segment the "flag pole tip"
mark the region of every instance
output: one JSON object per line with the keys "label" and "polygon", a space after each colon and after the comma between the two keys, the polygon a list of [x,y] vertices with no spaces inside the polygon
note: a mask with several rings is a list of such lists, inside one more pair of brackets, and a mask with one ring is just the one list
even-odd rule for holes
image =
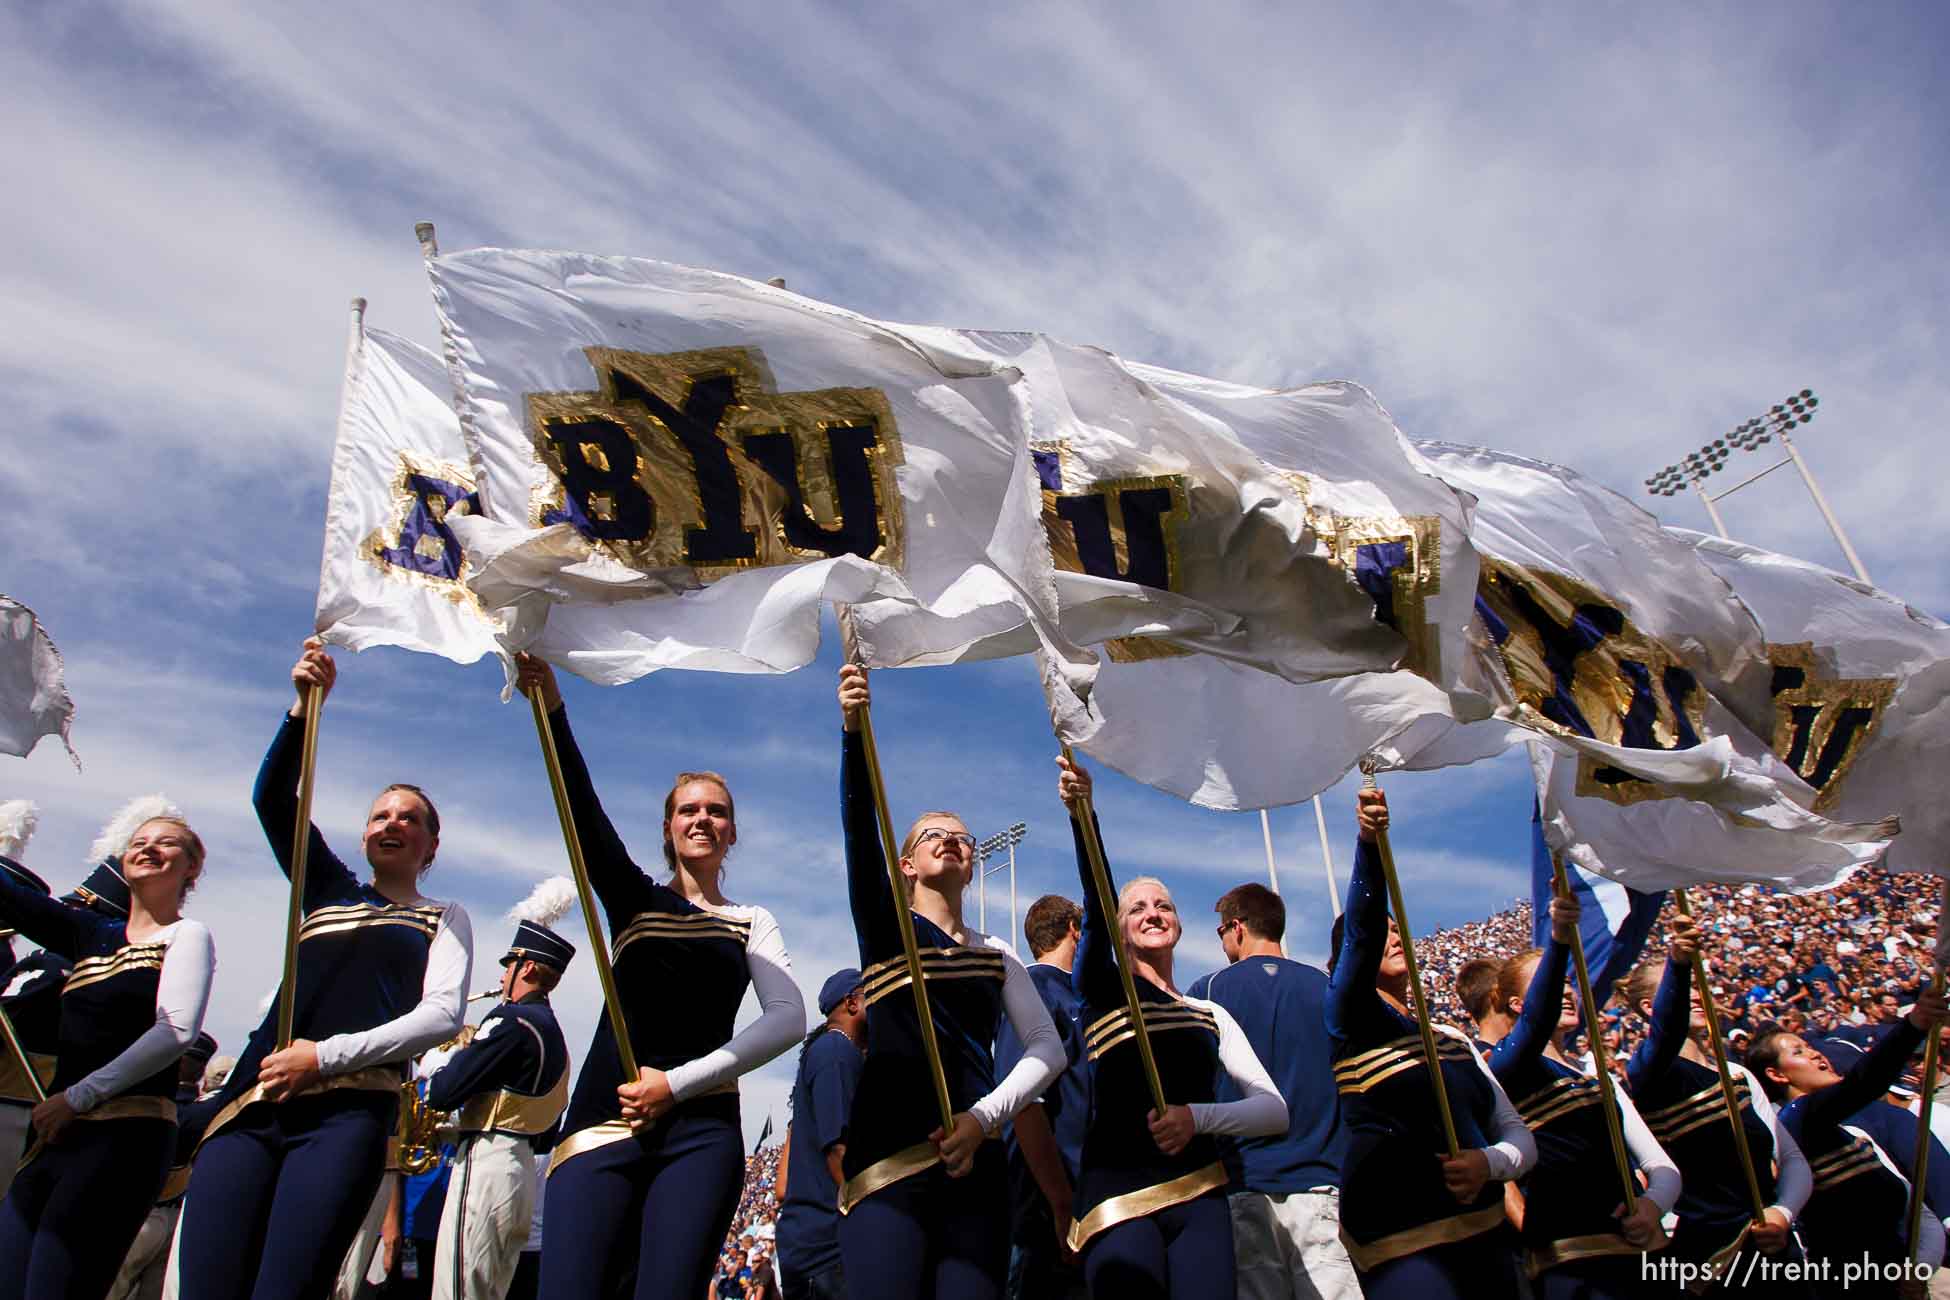
{"label": "flag pole tip", "polygon": [[430,258],[437,256],[438,252],[434,223],[426,220],[415,223],[414,231],[424,256]]}
{"label": "flag pole tip", "polygon": [[361,296],[353,296],[350,301],[350,308],[353,313],[362,316],[366,311],[368,304],[367,299]]}

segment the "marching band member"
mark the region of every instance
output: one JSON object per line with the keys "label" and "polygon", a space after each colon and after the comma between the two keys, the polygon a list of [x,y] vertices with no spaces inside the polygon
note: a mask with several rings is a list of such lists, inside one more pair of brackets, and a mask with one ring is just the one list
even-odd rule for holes
{"label": "marching band member", "polygon": [[[953,813],[926,812],[910,828],[897,866],[907,877],[914,930],[954,1118],[944,1131],[912,993],[858,720],[871,699],[865,671],[851,665],[841,668],[838,695],[843,718],[842,809],[849,891],[867,1003],[867,1050],[842,1149],[840,1249],[848,1293],[857,1296],[931,1296],[938,1300],[988,1300],[1001,1294],[1007,1269],[1009,1212],[1004,1154],[997,1137],[1003,1124],[1046,1088],[1066,1063],[1062,1046],[1034,984],[1005,942],[963,924],[960,905],[973,868],[974,839]],[[991,1048],[1004,1013],[1022,1040],[1024,1056],[998,1084]]]}
{"label": "marching band member", "polygon": [[1502,1183],[1521,1176],[1536,1159],[1530,1132],[1465,1034],[1446,1025],[1435,1025],[1439,1062],[1460,1149],[1456,1157],[1445,1157],[1446,1139],[1434,1102],[1400,936],[1387,911],[1384,875],[1376,839],[1389,823],[1386,799],[1379,790],[1365,789],[1358,795],[1359,839],[1344,912],[1334,926],[1327,1019],[1348,1142],[1342,1180],[1342,1234],[1369,1298],[1516,1296],[1518,1284],[1499,1232],[1504,1222]]}
{"label": "marching band member", "polygon": [[1571,944],[1576,941],[1581,910],[1575,897],[1563,893],[1551,899],[1549,945],[1505,960],[1491,994],[1497,1010],[1513,1025],[1489,1053],[1490,1068],[1532,1130],[1539,1160],[1522,1181],[1525,1208],[1519,1233],[1537,1300],[1603,1300],[1635,1294],[1642,1288],[1642,1254],[1657,1238],[1662,1217],[1671,1210],[1681,1190],[1678,1170],[1650,1133],[1627,1097],[1615,1092],[1622,1130],[1631,1156],[1648,1180],[1632,1214],[1626,1216],[1617,1184],[1601,1175],[1613,1152],[1598,1081],[1574,1067],[1564,1051],[1566,1040],[1580,1031],[1579,1004],[1566,994],[1565,979]]}
{"label": "marching band member", "polygon": [[214,946],[204,925],[181,916],[184,898],[203,870],[204,846],[191,828],[177,817],[142,821],[119,851],[119,866],[130,895],[126,920],[66,905],[0,872],[0,921],[75,963],[62,990],[56,1072],[48,1098],[32,1111],[33,1143],[0,1208],[0,1300],[99,1300],[106,1292],[163,1184],[174,1149],[178,1061],[200,1030],[215,964]]}
{"label": "marching band member", "polygon": [[1947,1008],[1943,991],[1932,988],[1844,1075],[1796,1033],[1778,1029],[1761,1032],[1747,1050],[1745,1063],[1780,1109],[1781,1125],[1793,1136],[1808,1162],[1815,1187],[1798,1219],[1800,1237],[1819,1276],[1832,1281],[1817,1293],[1842,1295],[1845,1268],[1874,1264],[1879,1275],[1850,1281],[1845,1294],[1894,1297],[1900,1293],[1896,1277],[1904,1262],[1919,1258],[1926,1270],[1942,1261],[1945,1241],[1943,1223],[1931,1212],[1921,1214],[1919,1243],[1906,1242],[1911,1170],[1898,1168],[1888,1154],[1850,1119],[1856,1111],[1888,1094],[1928,1032],[1945,1021]]}
{"label": "marching band member", "polygon": [[[1266,1137],[1287,1132],[1287,1106],[1230,1013],[1212,1001],[1182,996],[1174,983],[1174,955],[1183,927],[1169,891],[1157,879],[1138,876],[1118,891],[1116,918],[1105,917],[1089,864],[1079,806],[1090,797],[1091,778],[1081,766],[1060,758],[1059,795],[1071,811],[1085,914],[1072,978],[1082,1003],[1079,1018],[1092,1075],[1090,1115],[1084,1138],[1069,1244],[1082,1254],[1089,1293],[1100,1298],[1232,1295],[1236,1289],[1232,1222],[1225,1191],[1229,1180],[1214,1136]],[[1163,1115],[1155,1111],[1117,965],[1129,962],[1156,1066],[1169,1105]],[[1214,1088],[1221,1069],[1239,1091],[1240,1100],[1217,1102]]]}
{"label": "marching band member", "polygon": [[1753,1174],[1767,1208],[1756,1222],[1715,1061],[1701,1040],[1709,1028],[1703,1007],[1691,988],[1693,958],[1698,950],[1700,930],[1694,919],[1676,913],[1667,918],[1669,945],[1662,976],[1657,959],[1643,963],[1626,979],[1625,1002],[1649,1020],[1647,1036],[1627,1063],[1626,1077],[1634,1101],[1655,1137],[1679,1167],[1683,1183],[1676,1209],[1679,1222],[1666,1253],[1668,1258],[1713,1267],[1721,1278],[1720,1289],[1728,1293],[1797,1296],[1808,1295],[1805,1282],[1766,1271],[1757,1279],[1733,1279],[1723,1271],[1737,1253],[1750,1247],[1770,1256],[1794,1251],[1791,1227],[1813,1187],[1809,1167],[1793,1136],[1783,1128],[1765,1093],[1743,1066],[1730,1062]]}
{"label": "marching band member", "polygon": [[[292,1044],[278,1051],[278,1006],[270,1007],[219,1095],[223,1101],[196,1156],[173,1265],[185,1300],[309,1300],[327,1295],[382,1176],[407,1061],[460,1029],[472,957],[471,927],[464,908],[424,897],[418,887],[439,846],[439,818],[431,800],[415,786],[396,784],[383,789],[369,811],[360,843],[373,877],[362,883],[312,825],[304,883]],[[316,685],[321,708],[336,679],[336,665],[315,637],[291,670],[299,697],[282,722],[260,770],[252,799],[280,869],[290,873],[307,688]]]}
{"label": "marching band member", "polygon": [[[549,1170],[550,1200],[565,1211],[551,1219],[543,1240],[541,1294],[549,1300],[576,1300],[609,1293],[633,1272],[636,1300],[693,1300],[704,1291],[738,1202],[745,1167],[739,1116],[738,1078],[788,1049],[805,1031],[805,1010],[780,930],[767,909],[730,903],[720,889],[725,855],[737,840],[733,798],[721,777],[711,773],[681,773],[665,800],[661,848],[673,882],[660,884],[638,867],[604,811],[569,726],[552,670],[538,659],[520,656],[520,688],[542,691],[589,877],[612,931],[614,980],[640,1072],[637,1082],[625,1083],[609,1017],[602,1017],[576,1084]],[[756,989],[762,1014],[734,1036],[736,1013],[748,987]]]}
{"label": "marching band member", "polygon": [[819,990],[818,1007],[825,1019],[803,1041],[791,1097],[791,1121],[777,1185],[782,1204],[776,1219],[776,1242],[785,1300],[844,1300],[847,1294],[838,1241],[838,1159],[835,1148],[842,1143],[862,1063],[860,1047],[866,1032],[866,1014],[859,970],[847,968],[830,975]]}
{"label": "marching band member", "polygon": [[569,1054],[548,998],[575,954],[575,947],[549,927],[576,904],[575,884],[560,876],[544,882],[510,914],[518,922],[512,944],[502,958],[501,1003],[485,1017],[469,1042],[427,1080],[424,1103],[434,1111],[457,1114],[459,1150],[438,1230],[431,1291],[436,1300],[502,1300],[509,1287],[531,1224],[536,1182],[531,1139],[556,1125],[568,1103]]}

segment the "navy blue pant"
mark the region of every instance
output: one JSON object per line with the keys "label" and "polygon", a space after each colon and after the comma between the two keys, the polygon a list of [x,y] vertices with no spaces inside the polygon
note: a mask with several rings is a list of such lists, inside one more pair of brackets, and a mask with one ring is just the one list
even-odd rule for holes
{"label": "navy blue pant", "polygon": [[162,1188],[174,1150],[176,1125],[158,1117],[72,1122],[56,1144],[45,1147],[17,1173],[0,1207],[0,1300],[100,1300],[110,1289],[122,1262]]}
{"label": "navy blue pant", "polygon": [[329,1295],[341,1263],[370,1206],[384,1172],[387,1141],[395,1126],[398,1094],[343,1090],[286,1102],[254,1104],[203,1144],[196,1156],[180,1226],[179,1273],[184,1300],[312,1300]]}
{"label": "navy blue pant", "polygon": [[1230,1211],[1222,1189],[1118,1224],[1093,1235],[1083,1250],[1084,1273],[1091,1296],[1109,1300],[1162,1300],[1174,1296],[1181,1300],[1212,1296],[1231,1296],[1236,1292],[1234,1247]]}
{"label": "navy blue pant", "polygon": [[1644,1263],[1646,1255],[1634,1254],[1598,1256],[1572,1261],[1546,1270],[1530,1283],[1534,1300],[1617,1300],[1646,1294],[1650,1284]]}
{"label": "navy blue pant", "polygon": [[857,1297],[912,1297],[916,1300],[999,1300],[1005,1284],[1009,1249],[1009,1202],[1004,1151],[1000,1141],[982,1142],[969,1174],[953,1180],[939,1164],[872,1193],[839,1220],[839,1239],[848,1294]]}
{"label": "navy blue pant", "polygon": [[[684,1105],[638,1134],[580,1153],[549,1173],[539,1292],[542,1300],[580,1300],[628,1293],[638,1300],[695,1300],[705,1294],[738,1203],[745,1167],[736,1097],[707,1097]],[[634,1289],[623,1290],[633,1275]]]}
{"label": "navy blue pant", "polygon": [[1358,1275],[1366,1300],[1512,1300],[1520,1294],[1511,1235],[1496,1230],[1455,1242],[1435,1246],[1387,1262]]}

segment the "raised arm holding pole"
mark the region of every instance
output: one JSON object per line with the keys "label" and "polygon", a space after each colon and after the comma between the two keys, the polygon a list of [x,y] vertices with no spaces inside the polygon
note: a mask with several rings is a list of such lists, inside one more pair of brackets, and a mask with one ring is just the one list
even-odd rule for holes
{"label": "raised arm holding pole", "polygon": [[[1128,956],[1114,938],[1119,924],[1116,897],[1111,885],[1107,862],[1087,782],[1069,809],[1082,837],[1100,910],[1110,926],[1112,960],[1118,972],[1127,1012],[1130,1016],[1141,1063],[1157,1115],[1163,1118],[1169,1109],[1162,1085]],[[1073,771],[1077,771],[1070,745],[1063,743],[1061,747],[1062,761]]]}
{"label": "raised arm holding pole", "polygon": [[[1409,922],[1406,916],[1404,898],[1386,830],[1384,826],[1375,832],[1375,846],[1383,871],[1402,946],[1410,993],[1424,1053],[1425,1065],[1433,1087],[1450,1159],[1457,1159],[1461,1150],[1441,1065],[1426,993],[1421,979]],[[1370,758],[1361,762],[1364,788],[1378,789],[1375,762]]]}
{"label": "raised arm holding pole", "polygon": [[[1707,1023],[1709,1042],[1720,1080],[1724,1101],[1750,1198],[1755,1223],[1765,1223],[1766,1207],[1753,1166],[1752,1155],[1724,1045],[1719,1016],[1703,954],[1696,950],[1692,958],[1694,985],[1698,991]],[[1678,913],[1689,918],[1694,916],[1687,891],[1682,888],[1671,891]]]}
{"label": "raised arm holding pole", "polygon": [[[955,1131],[955,1114],[945,1075],[928,992],[926,988],[906,882],[900,871],[900,844],[894,833],[870,715],[870,704],[862,703],[853,715],[865,757],[897,923],[923,1045],[944,1133]],[[838,605],[837,614],[847,663],[863,668],[850,606]]]}

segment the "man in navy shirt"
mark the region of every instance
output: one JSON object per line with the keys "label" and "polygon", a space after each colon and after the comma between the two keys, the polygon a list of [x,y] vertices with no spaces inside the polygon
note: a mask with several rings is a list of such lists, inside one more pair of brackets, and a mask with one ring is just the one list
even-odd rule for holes
{"label": "man in navy shirt", "polygon": [[[1033,962],[1026,968],[1063,1042],[1068,1066],[1037,1100],[1027,1105],[1004,1130],[1011,1201],[1011,1255],[1006,1294],[1010,1300],[1080,1300],[1087,1294],[1080,1265],[1065,1243],[1072,1221],[1072,1199],[1088,1115],[1087,1067],[1083,1064],[1078,995],[1070,979],[1083,915],[1079,905],[1054,893],[1038,899],[1025,914],[1024,929]],[[996,1039],[995,1064],[998,1078],[1004,1076],[1024,1054],[1021,1042],[1006,1016]]]}
{"label": "man in navy shirt", "polygon": [[826,1020],[804,1039],[792,1095],[792,1116],[788,1136],[782,1207],[775,1226],[784,1300],[847,1300],[837,1235],[839,1173],[845,1143],[847,1122],[862,1067],[867,1014],[859,970],[848,968],[831,975],[821,988],[817,1006]]}
{"label": "man in navy shirt", "polygon": [[[1282,956],[1286,909],[1278,895],[1258,884],[1243,884],[1224,894],[1217,903],[1219,937],[1230,966],[1193,984],[1189,994],[1221,1004],[1239,1025],[1288,1104],[1288,1132],[1276,1137],[1232,1140],[1226,1143],[1239,1296],[1244,1300],[1358,1300],[1362,1292],[1339,1233],[1339,1182],[1344,1143],[1331,1051],[1323,1019],[1328,978],[1320,971]],[[1222,1072],[1216,1100],[1237,1100],[1236,1089]]]}

